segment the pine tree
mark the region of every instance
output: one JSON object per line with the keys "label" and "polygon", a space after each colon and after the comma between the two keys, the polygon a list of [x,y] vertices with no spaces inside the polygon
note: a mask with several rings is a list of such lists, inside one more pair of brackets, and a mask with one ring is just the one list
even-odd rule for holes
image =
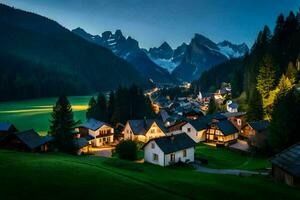
{"label": "pine tree", "polygon": [[272,114],[272,119],[270,123],[269,131],[270,133],[269,138],[269,142],[274,152],[275,153],[279,152],[284,149],[294,144],[299,141],[300,141],[300,137],[298,125],[300,121],[300,97],[299,93],[292,89],[285,93],[279,95],[274,104],[274,108]]}
{"label": "pine tree", "polygon": [[51,115],[52,119],[50,121],[51,124],[49,133],[55,138],[56,144],[59,149],[63,151],[69,152],[73,150],[73,134],[74,126],[79,122],[75,122],[74,119],[71,105],[69,101],[66,96],[60,96],[57,101],[54,107],[53,106],[53,111]]}
{"label": "pine tree", "polygon": [[297,80],[297,73],[298,73],[293,63],[291,62],[290,62],[287,69],[286,76],[289,78],[292,83],[295,83]]}
{"label": "pine tree", "polygon": [[94,97],[90,97],[92,98],[90,99],[86,115],[87,120],[88,119],[93,118],[95,115],[95,111],[97,102],[96,101]]}
{"label": "pine tree", "polygon": [[112,121],[112,117],[115,109],[115,95],[113,91],[111,91],[109,97],[107,108],[107,114],[108,122],[111,122]]}
{"label": "pine tree", "polygon": [[108,121],[107,112],[107,103],[105,95],[103,93],[99,93],[97,98],[97,102],[95,106],[95,114],[93,118],[100,121],[104,121],[104,122]]}
{"label": "pine tree", "polygon": [[213,97],[212,96],[209,102],[207,114],[212,114],[216,112],[217,112],[218,109],[215,101]]}
{"label": "pine tree", "polygon": [[265,58],[264,56],[263,62],[261,65],[259,69],[259,73],[257,77],[257,85],[256,87],[259,92],[263,98],[269,97],[268,96],[270,91],[274,88],[275,82],[275,70],[273,64],[272,58],[270,56],[266,56]]}
{"label": "pine tree", "polygon": [[262,98],[260,94],[257,90],[256,88],[253,88],[250,93],[248,105],[247,118],[248,121],[252,121],[261,120],[263,119],[264,112],[263,114],[263,107]]}
{"label": "pine tree", "polygon": [[238,97],[241,93],[243,89],[243,81],[242,74],[241,72],[236,70],[236,71],[233,72],[233,76],[231,80],[232,97],[234,98]]}

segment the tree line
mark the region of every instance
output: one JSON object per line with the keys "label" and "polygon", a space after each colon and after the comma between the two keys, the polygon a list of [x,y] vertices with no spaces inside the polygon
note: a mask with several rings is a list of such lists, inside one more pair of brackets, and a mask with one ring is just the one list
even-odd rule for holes
{"label": "tree line", "polygon": [[93,118],[97,120],[107,122],[113,124],[119,123],[124,123],[130,119],[135,119],[154,118],[155,114],[152,109],[152,107],[150,99],[144,95],[144,93],[142,89],[135,85],[132,85],[130,88],[119,86],[115,92],[111,91],[107,98],[103,93],[99,93],[96,99],[92,96],[89,102],[89,106],[86,115],[87,119]]}

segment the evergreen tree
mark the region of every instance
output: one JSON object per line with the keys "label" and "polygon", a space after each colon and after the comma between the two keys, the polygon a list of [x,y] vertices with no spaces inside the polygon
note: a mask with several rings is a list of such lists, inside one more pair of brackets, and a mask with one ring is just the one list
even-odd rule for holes
{"label": "evergreen tree", "polygon": [[264,56],[263,62],[260,67],[258,76],[257,77],[257,85],[256,87],[259,92],[263,98],[266,98],[269,94],[270,91],[274,88],[275,82],[275,70],[273,64],[272,59],[270,56],[266,56],[265,58]]}
{"label": "evergreen tree", "polygon": [[95,116],[92,118],[95,118],[97,120],[106,122],[107,120],[108,122],[107,111],[107,103],[106,98],[104,94],[100,92],[98,95],[97,100],[97,102],[95,106]]}
{"label": "evergreen tree", "polygon": [[107,108],[107,113],[108,121],[110,122],[112,121],[112,117],[115,109],[115,95],[113,91],[111,91],[109,95],[109,98]]}
{"label": "evergreen tree", "polygon": [[262,98],[260,94],[255,87],[254,87],[250,93],[248,105],[247,118],[248,121],[252,121],[261,120],[263,119],[263,111]]}
{"label": "evergreen tree", "polygon": [[293,84],[294,83],[296,82],[298,77],[297,78],[297,73],[298,73],[296,68],[295,67],[292,62],[290,62],[287,69],[286,75],[290,80]]}
{"label": "evergreen tree", "polygon": [[92,98],[90,99],[86,115],[86,118],[89,119],[94,117],[96,113],[95,112],[97,102],[96,101],[94,97],[90,97]]}
{"label": "evergreen tree", "polygon": [[241,72],[236,70],[236,71],[233,72],[233,76],[231,80],[232,97],[235,98],[239,96],[242,92],[243,88],[243,81],[242,74]]}
{"label": "evergreen tree", "polygon": [[276,100],[274,104],[274,108],[272,114],[272,118],[270,124],[269,130],[270,134],[269,138],[269,142],[272,147],[273,151],[276,153],[300,141],[299,129],[298,125],[300,121],[300,95],[297,91],[292,89],[285,93],[280,94]]}
{"label": "evergreen tree", "polygon": [[212,114],[216,112],[217,112],[218,109],[215,101],[213,97],[211,97],[208,107],[207,115],[208,114]]}
{"label": "evergreen tree", "polygon": [[74,126],[79,122],[75,122],[74,119],[71,105],[69,101],[66,96],[60,96],[57,101],[54,107],[53,106],[53,111],[51,115],[52,119],[50,121],[51,124],[49,133],[55,138],[56,144],[59,149],[63,151],[70,152],[73,150],[73,134]]}

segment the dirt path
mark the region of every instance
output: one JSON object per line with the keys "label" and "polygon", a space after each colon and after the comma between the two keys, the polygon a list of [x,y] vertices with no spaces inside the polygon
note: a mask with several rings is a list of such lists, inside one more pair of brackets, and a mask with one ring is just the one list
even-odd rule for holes
{"label": "dirt path", "polygon": [[259,172],[246,170],[232,169],[216,169],[204,167],[203,165],[196,163],[193,164],[193,166],[196,170],[196,171],[205,173],[218,174],[226,174],[230,175],[245,176],[259,175],[263,175],[265,176],[269,174],[270,173],[264,172]]}

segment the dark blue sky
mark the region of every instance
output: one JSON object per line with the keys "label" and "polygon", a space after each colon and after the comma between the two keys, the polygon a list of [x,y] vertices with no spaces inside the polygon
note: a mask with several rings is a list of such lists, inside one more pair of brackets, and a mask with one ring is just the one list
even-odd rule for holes
{"label": "dark blue sky", "polygon": [[184,42],[189,42],[195,33],[200,33],[208,37],[214,41],[219,42],[225,39],[237,43],[245,42],[250,46],[255,39],[259,30],[266,24],[273,28],[277,17],[279,13],[288,14],[289,10],[297,11],[300,4],[300,0],[0,0],[0,2],[22,9],[31,11],[48,17],[57,21],[61,24],[70,29],[80,26],[92,34],[99,34],[107,30],[115,31],[117,29],[121,29],[126,36],[130,35],[139,41],[141,46],[146,48],[160,45],[163,41],[167,41],[173,48]]}

